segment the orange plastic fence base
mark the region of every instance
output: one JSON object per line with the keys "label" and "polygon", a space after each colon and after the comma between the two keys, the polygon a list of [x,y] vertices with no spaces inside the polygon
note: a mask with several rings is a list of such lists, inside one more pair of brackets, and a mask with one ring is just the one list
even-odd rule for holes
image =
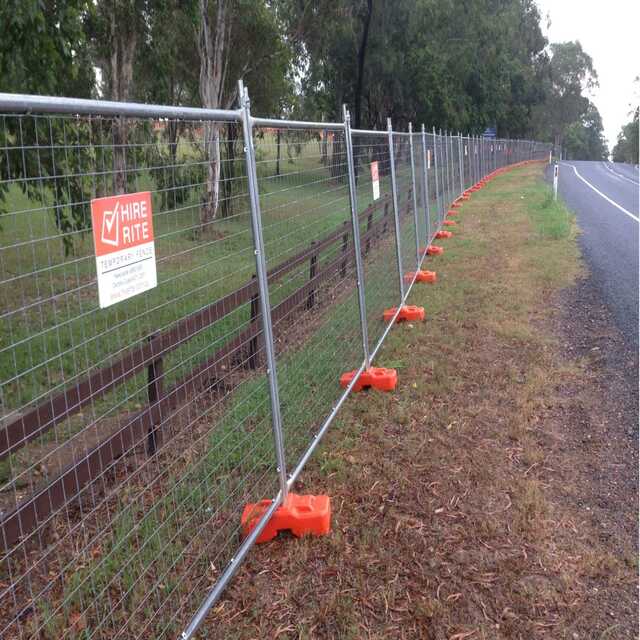
{"label": "orange plastic fence base", "polygon": [[459,208],[463,205],[460,202],[456,201],[454,201],[451,206],[454,209]]}
{"label": "orange plastic fence base", "polygon": [[[436,283],[437,276],[435,271],[424,270],[420,270],[415,273],[415,282],[432,283]],[[405,275],[405,279],[410,283],[414,276],[414,272],[410,272]]]}
{"label": "orange plastic fence base", "polygon": [[[405,282],[410,283],[414,280],[415,275],[415,282],[420,283],[435,283],[437,279],[436,271],[423,270],[419,270],[416,272],[407,272],[404,277]],[[421,249],[421,253],[425,253],[427,251],[427,247]]]}
{"label": "orange plastic fence base", "polygon": [[437,232],[436,231],[435,238],[438,239],[445,239],[453,237],[453,233],[449,231],[441,230]]}
{"label": "orange plastic fence base", "polygon": [[[424,308],[413,305],[403,305],[400,309],[396,319],[397,323],[404,321],[424,321],[425,317],[425,313]],[[393,307],[384,311],[383,318],[385,322],[389,322],[396,313],[398,307]]]}
{"label": "orange plastic fence base", "polygon": [[443,223],[443,225],[448,226],[456,226],[457,224],[457,222],[452,220],[444,220]]}
{"label": "orange plastic fence base", "polygon": [[430,255],[440,255],[444,253],[444,248],[436,245],[429,245],[427,248],[427,254]]}
{"label": "orange plastic fence base", "polygon": [[[289,494],[282,505],[277,509],[257,539],[258,544],[272,540],[279,531],[290,530],[295,536],[300,537],[306,534],[312,534],[318,536],[328,534],[330,530],[331,510],[329,497],[325,495],[318,496]],[[269,500],[264,500],[258,503],[246,505],[241,516],[241,524],[243,536],[248,536],[265,512],[273,503]]]}
{"label": "orange plastic fence base", "polygon": [[[372,367],[362,373],[353,387],[352,390],[356,392],[369,388],[373,388],[382,391],[390,391],[394,390],[397,384],[397,371],[394,369]],[[340,378],[340,383],[342,387],[346,388],[358,372],[354,370],[343,374]]]}
{"label": "orange plastic fence base", "polygon": [[457,211],[452,209],[447,212],[447,216],[452,217],[459,215]]}

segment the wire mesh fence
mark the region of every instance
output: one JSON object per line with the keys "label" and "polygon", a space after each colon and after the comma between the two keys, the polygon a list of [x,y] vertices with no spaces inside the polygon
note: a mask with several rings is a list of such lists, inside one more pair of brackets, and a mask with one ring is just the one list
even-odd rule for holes
{"label": "wire mesh fence", "polygon": [[[429,241],[441,226],[452,199],[495,167],[548,157],[548,146],[524,141],[492,141],[420,131],[351,131],[349,122],[322,124],[252,118],[244,92],[239,110],[219,111],[0,95],[0,636],[4,638],[191,638],[298,475],[350,391],[337,384],[342,372],[368,368],[391,325],[382,312],[403,304]],[[152,232],[150,254],[131,238],[131,252],[101,262],[95,251],[101,243],[122,247],[128,235]],[[118,286],[122,296],[116,304],[97,292],[101,277],[126,267]],[[241,516],[247,504],[269,504],[251,534],[241,530]],[[116,205],[96,224],[96,209],[115,198]],[[132,194],[150,209],[126,208]],[[137,295],[128,294],[145,273],[148,281]]]}

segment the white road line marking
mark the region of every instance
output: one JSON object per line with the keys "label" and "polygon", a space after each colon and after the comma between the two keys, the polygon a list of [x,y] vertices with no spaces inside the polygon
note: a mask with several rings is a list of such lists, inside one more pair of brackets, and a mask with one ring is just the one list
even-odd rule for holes
{"label": "white road line marking", "polygon": [[639,186],[640,184],[636,181],[629,177],[617,172],[610,165],[610,163],[603,161],[604,166],[609,172],[617,177],[625,180],[631,183],[635,186]]}
{"label": "white road line marking", "polygon": [[562,163],[564,167],[565,166],[571,167],[574,171],[577,177],[581,180],[594,191],[599,195],[606,200],[611,204],[636,221],[636,222],[640,222],[640,218],[636,216],[608,197],[580,175],[575,166],[573,165]]}

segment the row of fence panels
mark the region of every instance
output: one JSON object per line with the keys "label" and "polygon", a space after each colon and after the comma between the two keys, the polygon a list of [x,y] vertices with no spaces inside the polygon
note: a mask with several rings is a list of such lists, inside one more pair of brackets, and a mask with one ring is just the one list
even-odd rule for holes
{"label": "row of fence panels", "polygon": [[[0,636],[4,638],[189,638],[194,634],[275,509],[280,504],[349,393],[337,383],[343,372],[368,368],[391,326],[382,313],[404,303],[430,243],[455,197],[495,169],[524,160],[544,159],[549,146],[526,141],[491,140],[424,130],[351,131],[348,115],[339,123],[307,123],[251,117],[247,93],[237,110],[222,111],[0,94],[0,546]],[[112,268],[99,275],[98,246],[118,245],[119,224],[130,223],[120,204],[132,193],[149,199],[152,248],[154,282],[139,294],[106,306],[96,292],[99,277],[121,268],[114,252]],[[263,501],[270,505],[251,535],[242,538],[239,518],[246,504]],[[91,223],[101,203],[112,203],[102,214],[100,230]]]}

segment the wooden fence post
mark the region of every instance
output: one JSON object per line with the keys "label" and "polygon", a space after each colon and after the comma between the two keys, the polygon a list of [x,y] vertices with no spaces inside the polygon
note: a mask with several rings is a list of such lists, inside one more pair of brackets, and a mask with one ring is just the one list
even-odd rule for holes
{"label": "wooden fence post", "polygon": [[[163,359],[161,357],[150,362],[147,368],[147,389],[148,401],[150,408],[150,419],[151,423],[148,430],[147,443],[147,451],[150,456],[156,454],[158,443],[158,433],[157,428],[161,421],[161,417],[157,406],[163,395],[164,380],[163,371]],[[150,343],[156,336],[152,335],[147,338]]]}
{"label": "wooden fence post", "polygon": [[[247,362],[249,369],[253,370],[257,369],[259,365],[258,348],[258,336],[256,335],[249,340],[249,354]],[[254,273],[252,277],[252,282],[256,283],[256,293],[251,297],[250,304],[250,327],[254,327],[257,322],[259,313],[259,296],[257,286],[256,276]]]}
{"label": "wooden fence post", "polygon": [[[318,257],[316,253],[313,253],[310,258],[309,280],[313,280],[316,275],[317,269],[317,261]],[[309,292],[306,304],[306,309],[309,310],[315,305],[315,290],[313,287]],[[311,244],[312,248],[317,242],[313,241],[312,240]]]}

